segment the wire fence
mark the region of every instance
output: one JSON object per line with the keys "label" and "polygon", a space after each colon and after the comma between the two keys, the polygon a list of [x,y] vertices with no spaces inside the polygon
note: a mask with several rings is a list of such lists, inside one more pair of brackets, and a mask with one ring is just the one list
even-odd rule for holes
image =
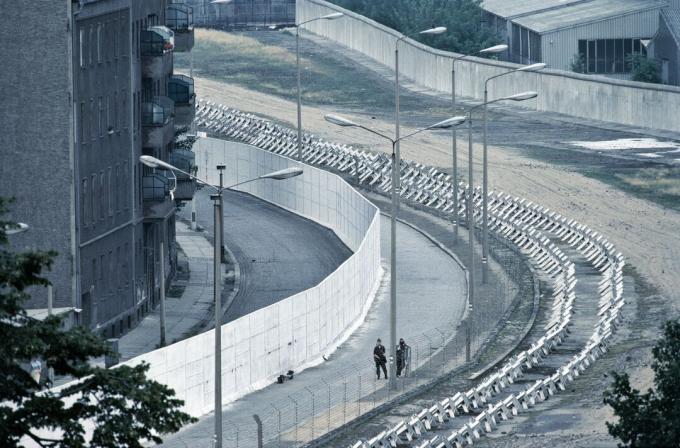
{"label": "wire fence", "polygon": [[[405,369],[406,373],[396,379],[396,387],[390,389],[388,380],[377,378],[375,365],[371,360],[371,353],[367,354],[365,361],[357,362],[335,370],[333,378],[320,377],[318,382],[286,380],[284,384],[272,386],[281,388],[276,394],[277,400],[247,408],[252,411],[245,416],[225,409],[223,425],[223,448],[277,447],[287,448],[303,446],[367,413],[406,394],[431,383],[466,366],[466,325],[471,325],[471,353],[477,353],[504,324],[504,320],[514,299],[533,297],[533,277],[527,265],[515,252],[498,240],[490,238],[490,256],[499,269],[494,269],[487,285],[476,284],[475,309],[462,322],[428,330],[419,334],[403,336],[410,349],[410,363]],[[214,442],[201,445],[193,442],[191,446],[210,448],[215,446]],[[302,375],[312,375],[306,371]]]}

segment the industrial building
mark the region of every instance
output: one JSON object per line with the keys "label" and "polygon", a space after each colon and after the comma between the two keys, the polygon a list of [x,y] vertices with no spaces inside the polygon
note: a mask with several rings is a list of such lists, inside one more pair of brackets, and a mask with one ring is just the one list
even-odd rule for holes
{"label": "industrial building", "polygon": [[[0,195],[15,198],[10,218],[29,224],[31,230],[12,239],[13,249],[55,250],[58,254],[47,276],[52,283],[53,307],[69,310],[73,323],[86,326],[107,337],[118,336],[136,325],[146,312],[158,303],[161,270],[170,278],[176,265],[175,240],[175,210],[180,201],[191,199],[195,182],[141,166],[139,155],[150,154],[192,170],[192,151],[174,151],[175,128],[191,124],[194,106],[193,79],[173,74],[173,51],[190,50],[194,40],[189,8],[166,4],[166,0],[91,0],[71,1],[35,0],[28,9],[22,2],[10,2],[3,6],[1,35],[3,60],[2,83],[9,95],[0,107],[4,123],[2,135],[2,165],[0,169]],[[46,308],[46,290],[34,290],[28,308]],[[166,255],[161,259],[161,243]]]}
{"label": "industrial building", "polygon": [[671,0],[668,7],[662,9],[659,19],[659,27],[650,45],[650,51],[659,64],[661,81],[665,84],[680,85],[680,0]]}
{"label": "industrial building", "polygon": [[573,61],[581,58],[583,72],[624,79],[630,78],[631,66],[627,60],[628,55],[635,53],[647,54],[647,45],[658,29],[660,12],[668,3],[664,0],[484,0],[482,5],[485,23],[496,31],[501,38],[507,42],[509,48],[505,59],[522,64],[542,62],[554,69],[571,70]]}
{"label": "industrial building", "polygon": [[250,29],[274,26],[289,26],[295,24],[295,0],[234,0],[228,4],[213,3],[209,0],[176,0],[173,2],[187,5],[193,7],[195,24],[199,25],[223,29]]}

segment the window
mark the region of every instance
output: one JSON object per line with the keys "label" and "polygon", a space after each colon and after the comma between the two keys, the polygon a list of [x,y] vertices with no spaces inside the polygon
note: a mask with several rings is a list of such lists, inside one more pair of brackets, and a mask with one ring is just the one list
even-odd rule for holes
{"label": "window", "polygon": [[98,213],[97,215],[97,175],[93,174],[91,177],[91,187],[92,191],[90,196],[90,200],[91,214],[93,228],[96,225]]}
{"label": "window", "polygon": [[123,129],[127,129],[127,98],[126,91],[124,88],[121,93],[122,95],[122,127]]}
{"label": "window", "polygon": [[84,35],[85,33],[83,29],[81,28],[79,32],[79,59],[80,67],[83,68],[85,67],[84,60]]}
{"label": "window", "polygon": [[598,40],[579,40],[578,44],[579,54],[585,61],[587,73],[603,73],[607,74],[622,73],[630,73],[632,68],[628,59],[632,53],[640,53],[646,56],[646,48],[641,43],[641,39],[602,39]]}
{"label": "window", "polygon": [[114,125],[113,125],[116,132],[119,128],[118,113],[119,113],[118,100],[118,92],[114,90],[114,102],[113,100],[114,106]]}
{"label": "window", "polygon": [[127,160],[124,164],[124,172],[123,176],[124,180],[124,191],[123,206],[126,211],[129,207],[129,205],[128,201],[130,189],[129,174],[129,163]]}
{"label": "window", "polygon": [[113,288],[114,283],[115,285],[115,278],[111,278],[114,273],[114,264],[113,251],[109,251],[108,254],[108,263],[107,276],[109,276],[108,287],[109,285],[109,291],[110,293]]}
{"label": "window", "polygon": [[108,210],[109,216],[113,216],[113,200],[112,179],[112,168],[110,165],[108,168],[108,187],[107,192],[108,206]]}
{"label": "window", "polygon": [[96,286],[95,289],[95,293],[98,293],[98,288],[97,281],[98,277],[97,268],[97,259],[93,258],[91,262],[92,269],[91,284],[91,285]]}
{"label": "window", "polygon": [[120,247],[119,245],[116,249],[116,266],[115,275],[116,283],[119,289],[120,289],[121,285],[121,264],[120,251]]}
{"label": "window", "polygon": [[120,168],[119,164],[116,164],[115,175],[115,187],[114,185],[115,191],[114,190],[115,198],[115,208],[116,212],[120,212],[120,197],[119,199],[120,193],[119,195],[120,187]]}
{"label": "window", "polygon": [[104,274],[106,267],[106,263],[105,256],[104,254],[100,256],[100,262],[99,264],[100,268],[99,275],[99,279],[100,289],[103,291],[101,292],[105,291],[106,287],[106,277]]}
{"label": "window", "polygon": [[81,143],[86,145],[87,141],[88,132],[87,127],[87,119],[85,106],[85,102],[81,102],[80,107],[80,117],[81,139]]}
{"label": "window", "polygon": [[98,99],[98,120],[99,136],[103,138],[104,132],[104,113],[103,98],[100,96]]}
{"label": "window", "polygon": [[95,127],[94,121],[95,113],[96,115],[95,109],[95,105],[94,98],[90,98],[90,107],[89,116],[91,121],[91,125],[89,127],[92,140],[96,140],[97,132],[96,125]]}
{"label": "window", "polygon": [[88,49],[89,63],[92,67],[93,63],[93,54],[95,49],[94,40],[95,39],[94,32],[94,27],[89,27],[88,40]]}
{"label": "window", "polygon": [[126,242],[124,248],[123,256],[124,270],[124,279],[126,287],[129,286],[130,275],[129,274],[128,269],[128,265],[127,261],[129,258],[129,243]]}
{"label": "window", "polygon": [[111,120],[112,113],[111,112],[111,104],[110,97],[108,94],[106,97],[106,124],[107,132],[111,129],[112,125]]}
{"label": "window", "polygon": [[116,33],[117,35],[118,20],[114,18],[112,27],[113,31],[112,35],[113,45],[113,54],[114,58],[118,59],[118,39]]}
{"label": "window", "polygon": [[100,63],[102,62],[102,53],[101,49],[102,41],[101,43],[102,37],[102,26],[99,22],[97,25],[96,32],[96,44],[97,58],[97,62]]}
{"label": "window", "polygon": [[100,185],[99,189],[100,195],[99,193],[100,206],[99,204],[100,210],[100,220],[104,221],[106,214],[106,194],[105,175],[104,171],[100,171]]}
{"label": "window", "polygon": [[86,208],[87,200],[87,178],[83,178],[81,181],[80,207],[81,224],[83,227],[87,227],[87,206]]}

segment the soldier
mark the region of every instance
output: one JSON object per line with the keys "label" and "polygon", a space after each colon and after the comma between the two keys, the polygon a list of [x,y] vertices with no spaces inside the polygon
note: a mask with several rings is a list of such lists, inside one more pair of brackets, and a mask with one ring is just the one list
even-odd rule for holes
{"label": "soldier", "polygon": [[381,344],[381,339],[377,339],[376,345],[374,348],[373,355],[376,368],[377,379],[380,379],[380,369],[382,368],[384,375],[385,379],[389,378],[387,375],[386,364],[385,347]]}
{"label": "soldier", "polygon": [[406,344],[403,338],[400,338],[399,343],[396,348],[397,368],[397,377],[401,376],[403,370],[405,377],[408,373],[408,366],[410,363],[410,347]]}

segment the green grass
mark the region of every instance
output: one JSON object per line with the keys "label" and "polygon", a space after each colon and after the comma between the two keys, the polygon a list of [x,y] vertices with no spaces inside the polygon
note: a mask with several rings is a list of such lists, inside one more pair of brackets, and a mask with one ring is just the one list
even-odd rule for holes
{"label": "green grass", "polygon": [[[285,31],[228,33],[213,30],[195,29],[195,45],[191,53],[194,59],[194,71],[197,76],[238,85],[250,89],[291,100],[296,100],[295,36]],[[355,64],[347,65],[343,58],[316,45],[301,39],[302,93],[303,104],[334,105],[341,109],[358,109],[364,113],[391,111],[394,106],[394,90],[378,74]],[[448,105],[441,100],[424,98],[404,91],[402,95],[401,111],[413,114],[421,111],[430,115],[439,111],[445,116]],[[191,57],[189,53],[176,53],[175,67],[188,71]]]}

